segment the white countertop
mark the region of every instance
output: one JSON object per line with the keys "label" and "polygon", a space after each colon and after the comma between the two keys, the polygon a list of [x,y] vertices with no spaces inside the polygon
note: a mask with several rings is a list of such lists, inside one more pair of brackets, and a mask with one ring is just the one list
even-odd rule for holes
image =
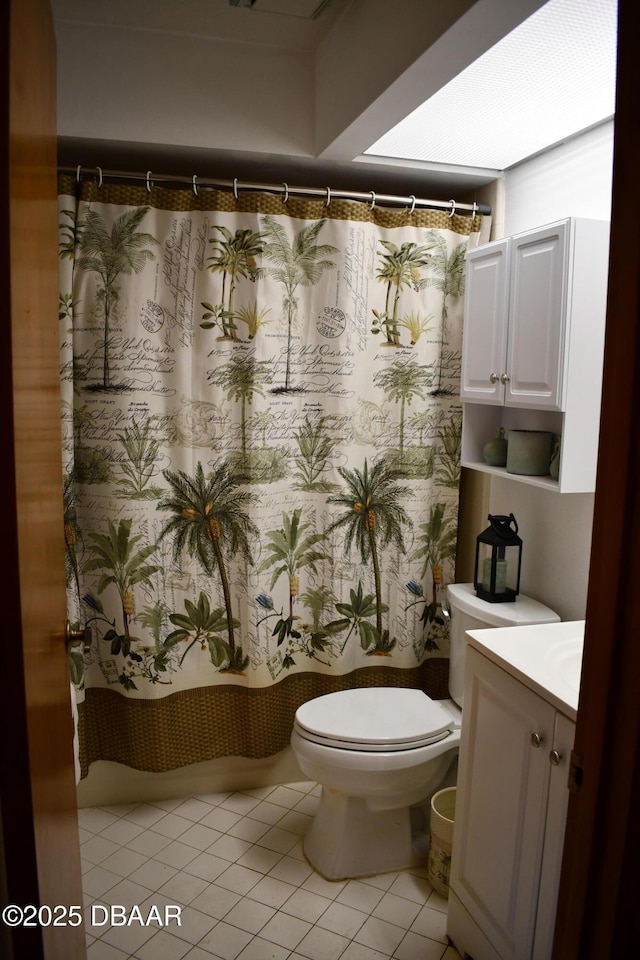
{"label": "white countertop", "polygon": [[472,630],[465,635],[469,644],[550,703],[569,718],[575,721],[577,713],[585,621],[566,621],[546,624]]}

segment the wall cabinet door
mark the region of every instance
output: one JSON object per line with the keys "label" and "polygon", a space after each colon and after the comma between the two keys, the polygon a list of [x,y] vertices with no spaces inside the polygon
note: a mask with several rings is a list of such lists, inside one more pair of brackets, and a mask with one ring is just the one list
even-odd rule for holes
{"label": "wall cabinet door", "polygon": [[509,240],[505,239],[470,251],[467,255],[465,291],[465,307],[461,385],[461,395],[464,400],[503,405],[505,396],[505,386],[501,376],[504,372],[506,363],[509,279]]}
{"label": "wall cabinet door", "polygon": [[567,222],[563,221],[548,227],[514,237],[511,244],[509,304],[509,327],[506,362],[507,382],[505,400],[507,406],[530,406],[539,409],[563,409],[563,380],[567,283],[567,251],[568,239]]}
{"label": "wall cabinet door", "polygon": [[[475,650],[468,647],[464,701],[465,709],[459,763],[455,829],[451,871],[451,891],[458,906],[450,913],[447,931],[459,952],[477,958],[490,955],[487,945],[503,960],[528,960],[533,957],[543,864],[546,880],[557,884],[553,847],[562,850],[562,839],[557,836],[563,828],[566,809],[554,794],[555,813],[548,815],[552,766],[549,757],[555,743],[557,714],[555,708]],[[545,924],[554,923],[557,886],[545,892]],[[540,935],[539,950],[545,949],[545,938]],[[547,835],[551,843],[546,852]],[[560,784],[561,774],[553,782]]]}

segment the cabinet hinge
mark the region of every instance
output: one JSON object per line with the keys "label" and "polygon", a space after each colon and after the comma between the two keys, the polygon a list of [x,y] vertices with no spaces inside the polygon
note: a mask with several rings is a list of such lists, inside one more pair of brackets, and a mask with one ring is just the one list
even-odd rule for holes
{"label": "cabinet hinge", "polygon": [[572,749],[570,760],[568,779],[568,787],[571,793],[579,793],[583,782],[583,756],[576,751]]}

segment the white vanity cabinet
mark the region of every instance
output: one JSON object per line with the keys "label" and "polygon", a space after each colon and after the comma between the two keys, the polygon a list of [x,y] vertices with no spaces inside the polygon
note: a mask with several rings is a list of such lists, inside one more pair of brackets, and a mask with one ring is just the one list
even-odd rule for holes
{"label": "white vanity cabinet", "polygon": [[[568,716],[536,689],[532,689],[472,646],[467,649],[462,737],[459,760],[455,826],[452,856],[447,933],[460,954],[474,960],[550,960],[568,799],[568,769],[574,734],[574,718]],[[505,633],[488,629],[478,634]]]}
{"label": "white vanity cabinet", "polygon": [[467,253],[461,385],[463,412],[462,465],[487,472],[505,474],[505,469],[486,465],[481,454],[485,443],[494,437],[498,428],[546,430],[562,436],[559,480],[508,474],[513,479],[566,492],[594,491],[602,373],[608,266],[609,223],[604,221],[571,218],[475,248]]}

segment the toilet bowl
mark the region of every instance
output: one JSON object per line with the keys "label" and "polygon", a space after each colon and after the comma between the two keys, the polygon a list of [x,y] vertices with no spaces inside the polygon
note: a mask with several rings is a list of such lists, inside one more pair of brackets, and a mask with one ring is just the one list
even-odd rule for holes
{"label": "toilet bowl", "polygon": [[303,774],[323,786],[318,809],[304,840],[304,853],[313,867],[328,880],[355,878],[406,868],[420,862],[413,833],[411,810],[426,800],[448,780],[457,760],[462,720],[465,631],[482,627],[539,623],[561,619],[551,609],[520,595],[515,603],[492,605],[475,596],[473,584],[458,584],[448,587],[448,611],[450,618],[450,700],[433,700],[419,689],[396,687],[372,687],[348,689],[313,698],[297,709],[290,743]]}

